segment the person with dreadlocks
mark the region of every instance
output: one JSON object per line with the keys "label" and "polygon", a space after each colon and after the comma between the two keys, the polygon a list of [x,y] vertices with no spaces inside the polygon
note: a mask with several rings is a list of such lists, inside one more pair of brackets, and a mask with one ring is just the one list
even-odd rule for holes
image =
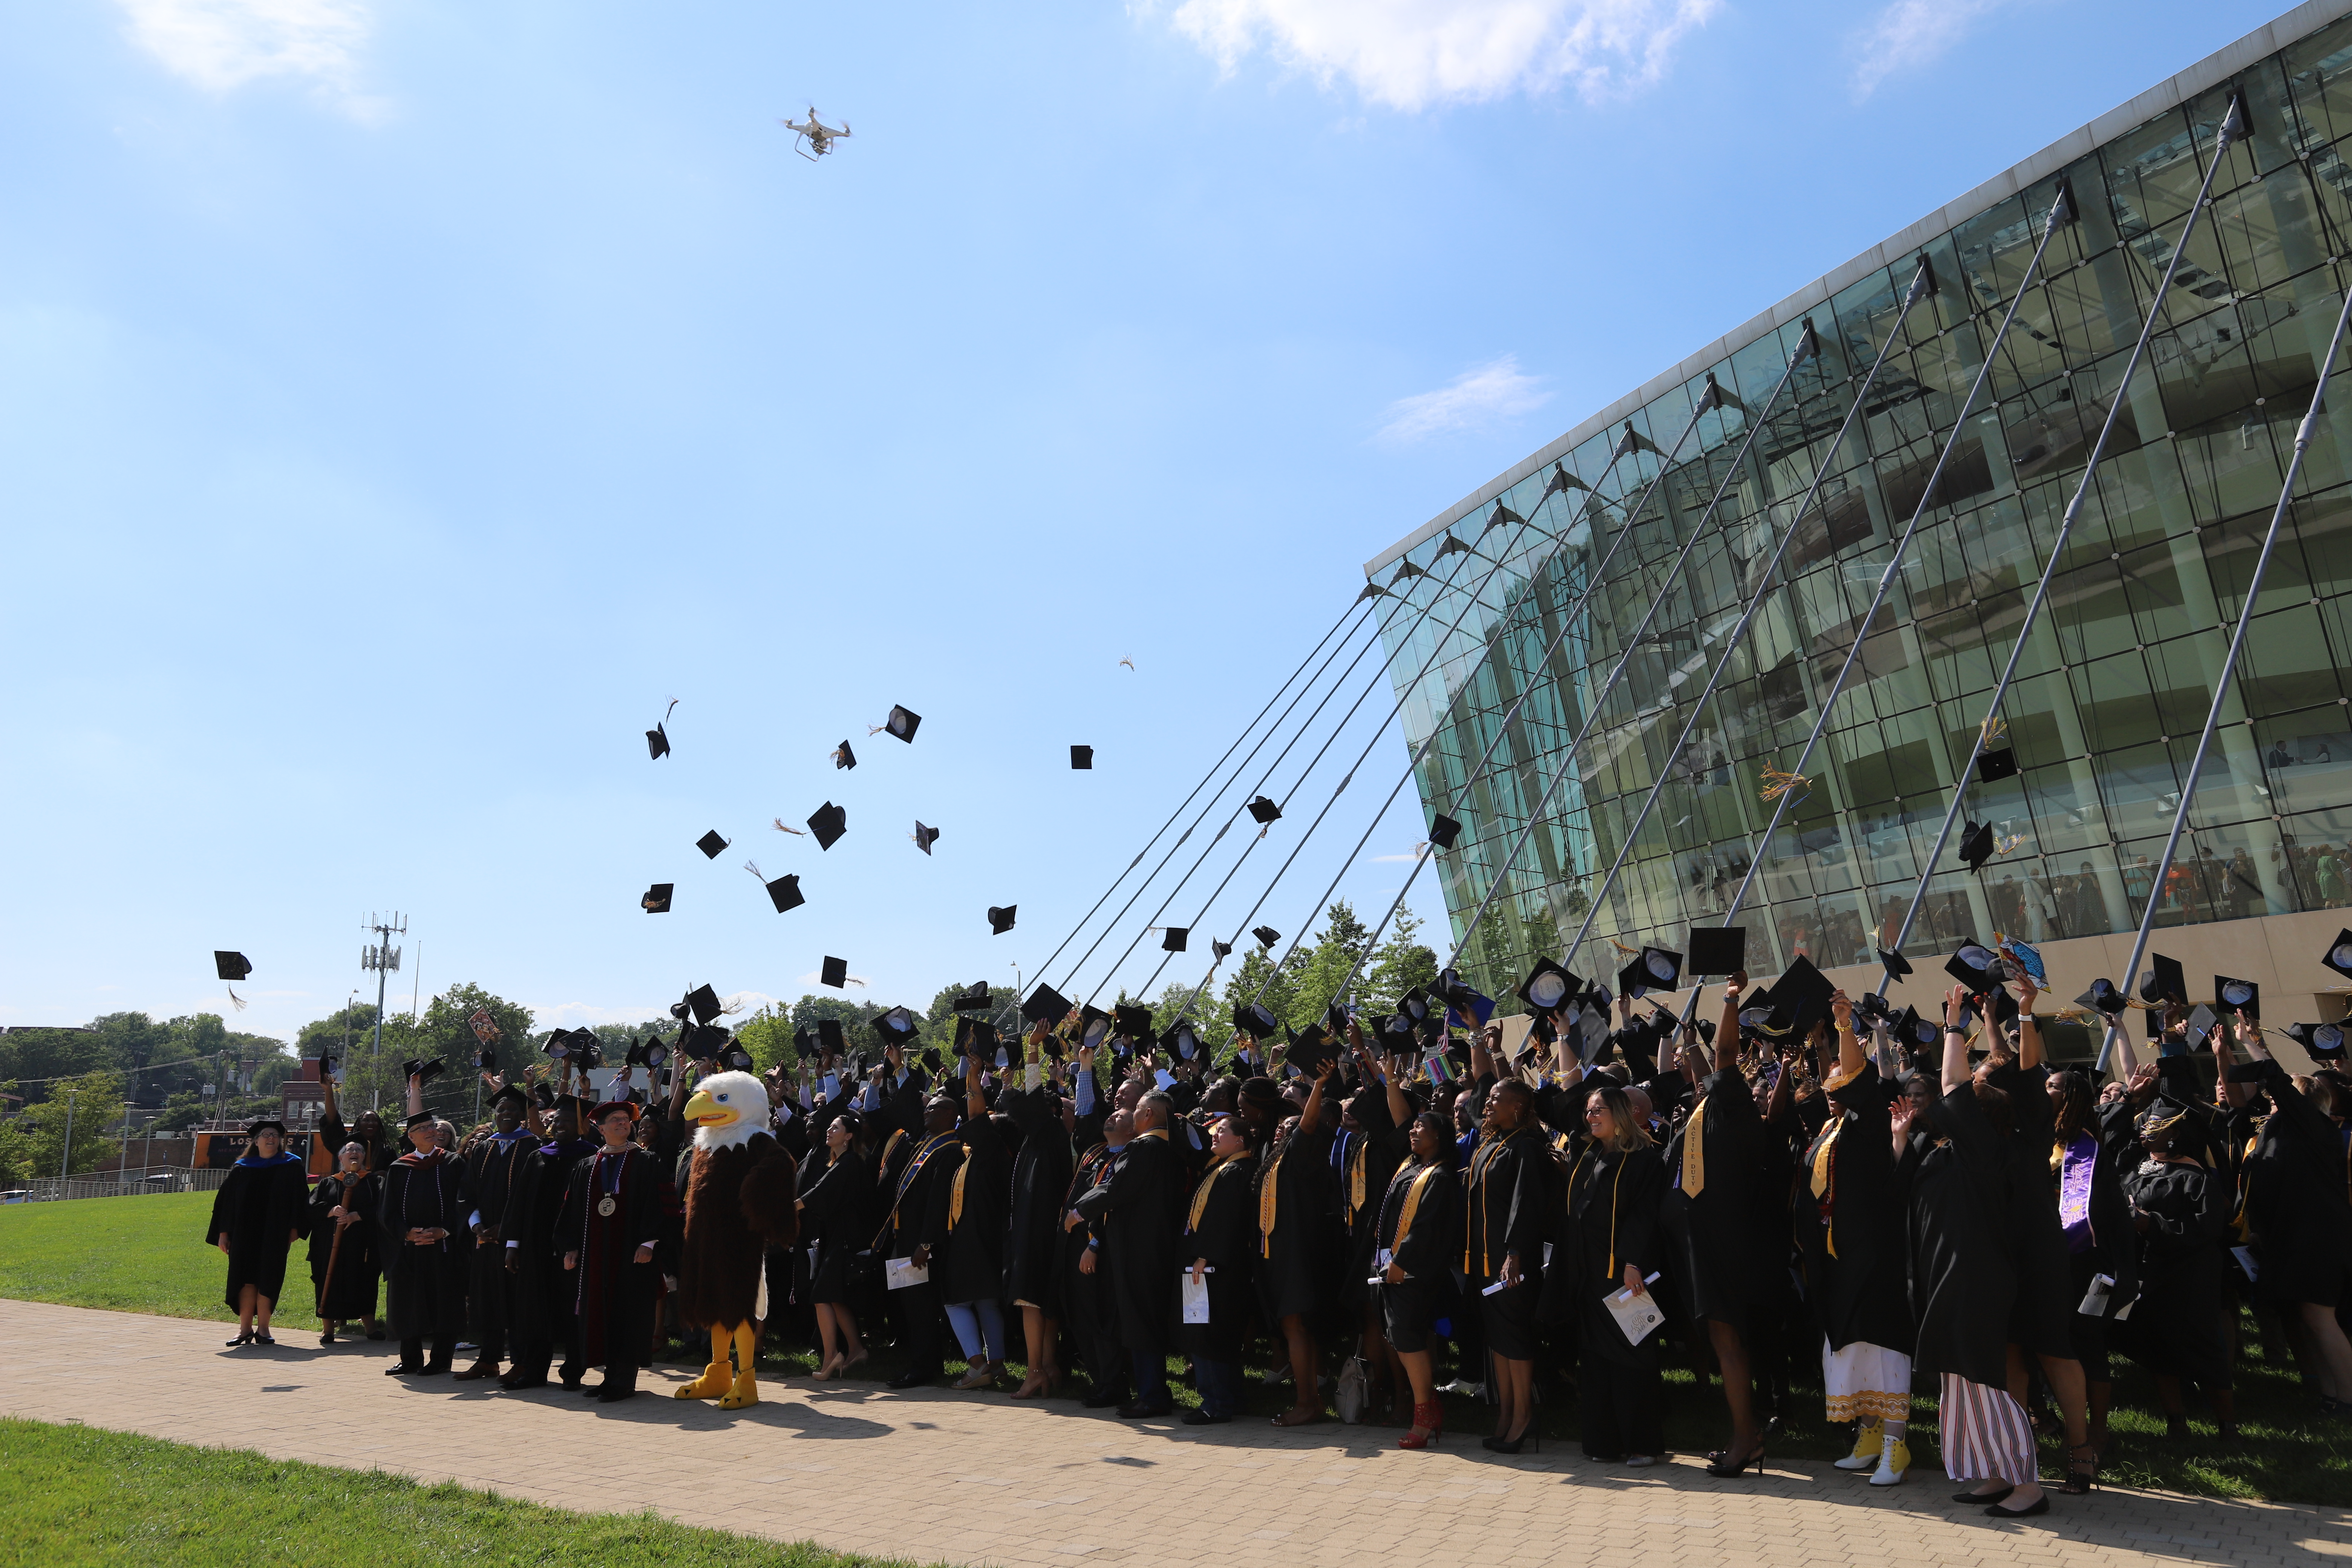
{"label": "person with dreadlocks", "polygon": [[2208,1169],[2195,1152],[2204,1136],[2201,1108],[2157,1091],[2155,1068],[2135,1071],[2130,1091],[2150,1102],[2136,1122],[2140,1160],[2121,1181],[2137,1244],[2138,1296],[2130,1317],[2114,1328],[2123,1352],[2152,1374],[2173,1441],[2189,1436],[2182,1383],[2195,1383],[2210,1405],[2223,1443],[2238,1438],[2230,1360],[2222,1320],[2225,1248],[2234,1194],[2225,1177]]}

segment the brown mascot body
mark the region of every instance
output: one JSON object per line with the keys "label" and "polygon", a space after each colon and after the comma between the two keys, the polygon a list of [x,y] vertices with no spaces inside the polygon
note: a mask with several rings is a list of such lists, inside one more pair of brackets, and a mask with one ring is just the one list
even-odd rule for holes
{"label": "brown mascot body", "polygon": [[685,1200],[684,1237],[678,1272],[679,1309],[687,1324],[711,1331],[711,1359],[700,1377],[677,1390],[677,1398],[716,1398],[722,1409],[738,1409],[758,1402],[754,1367],[763,1261],[768,1246],[789,1246],[797,1236],[795,1161],[764,1128],[771,1107],[764,1086],[749,1073],[722,1072],[701,1080],[683,1112],[698,1128]]}

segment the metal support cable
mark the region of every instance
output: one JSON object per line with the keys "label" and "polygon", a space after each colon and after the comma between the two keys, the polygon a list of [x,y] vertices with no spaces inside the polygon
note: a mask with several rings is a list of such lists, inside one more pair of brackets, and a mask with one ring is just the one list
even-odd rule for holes
{"label": "metal support cable", "polygon": [[[2256,607],[2257,599],[2283,523],[2291,508],[2294,487],[2315,427],[2340,345],[2352,317],[2352,293],[2348,293],[2319,371],[2310,405],[2297,430],[2289,464],[2254,567],[2243,592],[2242,609],[2161,856],[2154,870],[2122,984],[2126,993],[2137,987],[2140,964],[2147,954],[2160,894],[2173,863]],[[2097,1060],[2095,1075],[2103,1075],[2118,1030],[2118,1020],[2110,1019]]]}
{"label": "metal support cable", "polygon": [[[2111,437],[2199,219],[2209,204],[2210,188],[2228,149],[2249,134],[2241,97],[2233,95],[2218,132],[2216,148],[2153,298],[2079,483],[2065,510],[2036,589],[1966,760],[1959,766],[1949,803],[1934,844],[1923,866],[1910,903],[1888,949],[1899,952],[1919,911],[1966,797],[1969,778],[1985,747],[1986,730],[1999,710],[2021,659]],[[1878,990],[1883,993],[1892,975],[1891,966],[1884,969]]]}
{"label": "metal support cable", "polygon": [[[1808,737],[1789,773],[1801,775],[1813,750],[1822,737],[1871,632],[1874,617],[1890,595],[1912,542],[1934,500],[1937,484],[1965,436],[1968,418],[1990,377],[1995,360],[2039,272],[2046,249],[2059,229],[2075,221],[2071,191],[2063,180],[2046,218],[2042,236],[1994,337],[1985,351],[1983,361],[1906,527],[1897,542],[1874,596]],[[1797,798],[1794,787],[1783,791],[1719,922],[1727,925],[1741,908],[1778,829]],[[1701,987],[1694,986],[1683,1017],[1686,1024],[1694,1015]]]}
{"label": "metal support cable", "polygon": [[[1759,574],[1758,585],[1729,636],[1706,684],[1693,702],[1690,716],[1660,766],[1659,775],[1633,820],[1625,827],[1622,845],[1601,887],[1591,900],[1576,936],[1563,947],[1564,956],[1580,949],[1650,814],[1673,775],[1672,772],[1772,587],[1780,564],[1869,395],[1880,372],[1902,334],[1910,311],[1932,289],[1932,274],[1923,256],[1889,334],[1861,384],[1844,418],[1816,467],[1815,474],[1769,560]],[[1496,876],[1506,873],[1570,769],[1563,763]],[[1452,967],[1475,931],[1475,922],[1447,961]]]}

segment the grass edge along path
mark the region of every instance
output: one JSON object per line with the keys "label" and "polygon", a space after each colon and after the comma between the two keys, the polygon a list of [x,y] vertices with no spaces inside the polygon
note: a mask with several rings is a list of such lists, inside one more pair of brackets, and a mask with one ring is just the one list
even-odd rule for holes
{"label": "grass edge along path", "polygon": [[555,1565],[593,1562],[601,1568],[908,1568],[887,1560],[835,1552],[806,1542],[786,1543],[678,1523],[654,1513],[583,1514],[446,1482],[427,1484],[380,1470],[354,1470],[275,1459],[247,1449],[191,1446],[94,1427],[0,1417],[0,1495],[8,1496],[5,1559],[47,1565],[173,1563],[175,1568],[248,1568],[257,1562],[325,1561],[382,1564]]}

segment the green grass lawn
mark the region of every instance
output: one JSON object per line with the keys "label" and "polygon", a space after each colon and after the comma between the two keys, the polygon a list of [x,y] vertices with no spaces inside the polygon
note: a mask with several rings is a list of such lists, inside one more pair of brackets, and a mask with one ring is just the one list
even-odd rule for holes
{"label": "green grass lawn", "polygon": [[169,1563],[179,1568],[244,1568],[271,1561],[380,1564],[568,1564],[593,1561],[610,1568],[856,1568],[882,1561],[833,1552],[805,1542],[783,1544],[678,1524],[657,1516],[579,1514],[446,1483],[427,1486],[396,1476],[275,1460],[256,1452],[188,1446],[92,1428],[0,1417],[0,1491],[16,1500],[7,1506],[7,1561],[57,1565]]}
{"label": "green grass lawn", "polygon": [[[0,1296],[234,1322],[221,1298],[226,1259],[200,1241],[212,1197],[192,1193],[0,1207]],[[2352,1506],[2352,1424],[2318,1415],[2291,1366],[2248,1357],[2236,1369],[2242,1441],[2225,1448],[2196,1395],[2189,1397],[2193,1436],[2178,1445],[2168,1441],[2151,1384],[2136,1367],[2117,1358],[2110,1442],[2102,1473],[2116,1483],[2202,1494]],[[1675,1452],[1696,1453],[1724,1446],[1729,1430],[1718,1393],[1704,1390],[1676,1347],[1667,1347],[1666,1437]],[[1774,1459],[1829,1459],[1848,1451],[1851,1433],[1822,1421],[1817,1375],[1802,1378],[1769,1452]],[[793,1378],[813,1373],[816,1360],[789,1320],[778,1322],[762,1350],[762,1364]],[[307,1267],[297,1250],[275,1325],[281,1332],[316,1332]],[[1574,1443],[1577,1428],[1572,1390],[1547,1379],[1540,1429],[1551,1443]],[[1289,1405],[1289,1390],[1265,1384],[1261,1366],[1252,1366],[1244,1381],[1254,1414],[1269,1417]],[[1476,1434],[1491,1430],[1489,1408],[1475,1401],[1445,1397],[1448,1430]],[[1937,1453],[1932,1401],[1916,1405],[1911,1445],[1916,1464],[1932,1468]],[[709,1342],[698,1335],[668,1358],[682,1367],[701,1365]],[[2055,1435],[2043,1440],[2045,1476],[2063,1474],[2063,1451]],[[898,1366],[878,1346],[866,1372],[885,1378]],[[1193,1392],[1180,1379],[1171,1384],[1181,1405],[1197,1405]],[[2242,1319],[2241,1340],[2251,1350],[2256,1343],[2252,1319]],[[1082,1377],[1065,1394],[1086,1393]]]}

